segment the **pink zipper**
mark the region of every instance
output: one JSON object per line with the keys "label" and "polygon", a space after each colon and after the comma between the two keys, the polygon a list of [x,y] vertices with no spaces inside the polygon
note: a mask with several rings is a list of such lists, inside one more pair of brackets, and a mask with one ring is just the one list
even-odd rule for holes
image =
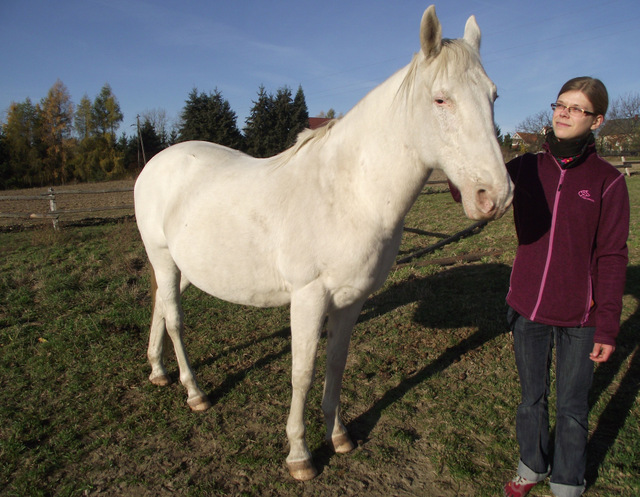
{"label": "pink zipper", "polygon": [[561,168],[557,161],[553,158],[561,172],[555,195],[550,234],[547,256],[536,304],[533,310],[530,320],[535,321],[538,309],[541,303],[543,292],[545,286],[553,250],[558,206],[565,174],[566,170]]}

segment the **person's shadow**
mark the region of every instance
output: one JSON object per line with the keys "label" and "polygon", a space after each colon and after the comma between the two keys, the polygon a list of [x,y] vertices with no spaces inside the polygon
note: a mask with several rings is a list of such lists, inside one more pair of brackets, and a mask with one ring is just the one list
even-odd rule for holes
{"label": "person's shadow", "polygon": [[[630,411],[640,392],[640,338],[640,311],[635,311],[621,326],[617,341],[616,350],[608,362],[600,365],[595,371],[593,385],[590,395],[590,403],[591,409],[612,383],[629,357],[631,357],[627,368],[619,382],[615,392],[598,418],[590,420],[590,424],[595,428],[588,442],[586,478],[588,486],[592,486],[597,479],[599,470],[607,454],[614,444],[629,415]],[[625,294],[640,299],[640,266],[630,266],[627,270],[627,277]]]}

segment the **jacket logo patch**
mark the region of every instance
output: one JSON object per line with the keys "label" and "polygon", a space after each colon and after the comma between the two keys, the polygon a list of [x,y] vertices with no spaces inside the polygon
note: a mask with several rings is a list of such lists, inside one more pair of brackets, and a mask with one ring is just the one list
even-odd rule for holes
{"label": "jacket logo patch", "polygon": [[591,202],[595,202],[591,197],[590,191],[585,189],[586,190],[581,190],[578,192],[578,196],[584,200],[590,201]]}

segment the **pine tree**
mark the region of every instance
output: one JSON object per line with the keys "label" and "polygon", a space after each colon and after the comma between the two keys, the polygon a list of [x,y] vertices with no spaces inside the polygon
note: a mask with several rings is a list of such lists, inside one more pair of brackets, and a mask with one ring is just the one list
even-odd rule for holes
{"label": "pine tree", "polygon": [[242,136],[237,126],[237,116],[231,109],[229,102],[223,98],[222,94],[217,89],[211,94],[200,93],[194,88],[191,92],[181,115],[181,124],[179,132],[179,141],[196,140],[203,140],[216,143],[236,149],[242,148]]}
{"label": "pine tree", "polygon": [[293,145],[300,131],[308,127],[308,112],[304,95],[300,86],[294,99],[292,99],[292,90],[285,86],[279,89],[276,95],[267,94],[264,86],[260,86],[257,101],[255,101],[245,129],[246,152],[256,157],[268,157],[278,154]]}
{"label": "pine tree", "polygon": [[290,133],[293,126],[293,103],[291,90],[286,86],[279,89],[274,99],[273,110],[274,114],[275,125],[272,131],[273,137],[271,141],[272,149],[269,151],[271,156],[281,152],[290,146]]}
{"label": "pine tree", "polygon": [[259,87],[257,102],[253,101],[253,105],[250,115],[246,121],[246,127],[244,128],[246,152],[255,157],[265,157],[269,156],[269,152],[273,147],[269,142],[271,138],[271,131],[275,125],[273,118],[273,98],[267,93],[263,85]]}
{"label": "pine tree", "polygon": [[293,101],[292,116],[292,126],[289,133],[288,143],[291,145],[296,141],[298,134],[309,126],[309,115],[305,97],[301,86],[300,85]]}

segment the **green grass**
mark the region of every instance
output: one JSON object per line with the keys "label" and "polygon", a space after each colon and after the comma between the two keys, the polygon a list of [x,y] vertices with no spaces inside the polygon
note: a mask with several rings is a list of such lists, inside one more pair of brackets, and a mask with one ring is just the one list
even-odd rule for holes
{"label": "green grass", "polygon": [[[307,405],[307,440],[322,474],[305,485],[291,480],[283,466],[288,447],[284,430],[290,401],[290,358],[288,308],[256,309],[231,305],[192,289],[185,294],[186,346],[200,383],[214,403],[211,410],[200,414],[189,412],[173,358],[167,363],[175,383],[163,389],[147,381],[146,343],[150,316],[149,280],[145,254],[132,221],[54,231],[49,228],[0,235],[0,495],[310,495],[495,495],[517,466],[514,418],[520,392],[509,338],[504,325],[504,299],[516,245],[510,213],[476,233],[392,271],[386,285],[367,301],[354,331],[342,394],[343,416],[358,447],[351,455],[337,456],[326,448],[320,403],[325,360],[319,354],[318,374]],[[638,351],[640,319],[640,176],[627,177],[632,203],[631,258],[618,348],[612,361],[597,368],[592,397],[588,495],[603,496],[640,494],[640,355]],[[405,234],[400,256],[428,246],[471,225],[448,194],[431,190],[420,196],[405,225],[432,235]],[[468,254],[486,254],[477,262],[442,266],[432,262]],[[542,485],[532,495],[549,494]]]}

